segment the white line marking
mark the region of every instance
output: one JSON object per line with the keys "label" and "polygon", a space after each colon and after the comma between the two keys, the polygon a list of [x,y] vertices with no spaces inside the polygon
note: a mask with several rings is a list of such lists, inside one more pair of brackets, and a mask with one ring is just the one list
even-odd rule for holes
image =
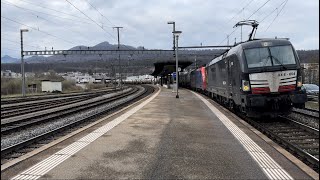
{"label": "white line marking", "polygon": [[161,91],[159,87],[159,91],[151,97],[145,101],[129,110],[129,111],[110,122],[85,136],[81,139],[73,143],[61,150],[49,157],[38,163],[26,170],[12,178],[13,179],[37,179],[47,173],[55,167],[91,143],[92,142],[84,141],[82,140],[87,139],[95,138],[96,134],[99,134],[101,138],[101,136],[122,122],[142,108],[151,101],[157,96],[158,96]]}
{"label": "white line marking", "polygon": [[209,108],[220,120],[234,136],[246,150],[270,179],[294,179],[277,163],[262,149],[249,137],[238,127],[228,118],[209,102],[204,98],[196,93],[191,91],[194,94],[206,104]]}

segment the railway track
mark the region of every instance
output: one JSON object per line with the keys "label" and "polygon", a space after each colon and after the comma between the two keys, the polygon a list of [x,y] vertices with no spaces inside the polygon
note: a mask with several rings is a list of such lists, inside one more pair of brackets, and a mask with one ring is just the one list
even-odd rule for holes
{"label": "railway track", "polygon": [[[317,172],[319,173],[319,128],[317,128],[306,125],[307,123],[303,121],[300,122],[296,120],[289,117],[280,116],[274,119],[254,119],[248,118],[244,115],[235,111],[231,110],[235,115],[246,121],[273,140],[278,144],[289,151],[295,156]],[[315,116],[307,114],[303,112],[299,114],[302,115],[302,120],[306,117],[312,117],[313,120],[316,116],[317,125],[319,121],[319,115]],[[225,105],[215,101],[217,103],[224,107],[230,111]],[[313,112],[314,113],[319,111],[310,110],[309,112]],[[302,109],[306,111],[306,109]]]}
{"label": "railway track", "polygon": [[1,98],[1,105],[5,105],[10,104],[28,102],[38,100],[52,99],[56,98],[69,97],[82,95],[86,95],[103,93],[106,91],[115,90],[117,89],[111,88],[105,88],[107,89],[93,91],[87,92],[79,92],[63,94],[55,94],[39,95],[23,97],[5,98]]}
{"label": "railway track", "polygon": [[305,108],[303,109],[311,112],[319,113],[319,110],[312,109],[308,108]]}
{"label": "railway track", "polygon": [[[109,112],[113,111],[127,105],[127,104],[145,96],[146,96],[154,91],[153,87],[149,86],[144,86],[137,88],[131,88],[127,91],[120,94],[115,95],[111,97],[106,101],[97,103],[95,105],[91,105],[91,108],[87,107],[84,109],[87,109],[89,113],[85,115],[78,115],[77,119],[73,121],[66,120],[64,124],[58,127],[43,131],[37,134],[24,139],[21,139],[17,142],[13,144],[6,147],[1,147],[1,164],[5,163],[43,145],[48,143],[67,132],[73,131],[73,128],[77,128],[86,123],[94,122],[99,116],[104,115]],[[46,129],[46,126],[52,126],[54,120],[51,118],[46,118],[48,119],[35,123],[26,123],[26,121],[16,124],[10,128],[11,130],[2,131],[3,129],[1,128],[2,141],[8,137],[12,136],[15,132],[20,131],[30,132],[35,129],[39,126],[44,126]],[[68,114],[73,116],[78,113],[80,109],[78,109]],[[86,114],[83,111],[82,114]],[[66,115],[62,116],[65,117]],[[84,108],[81,108],[83,110]]]}
{"label": "railway track", "polygon": [[306,116],[310,118],[314,118],[318,119],[319,117],[319,111],[311,109],[306,109],[308,108],[302,109],[297,109],[295,108],[291,111],[294,113],[300,114],[301,115]]}
{"label": "railway track", "polygon": [[112,90],[108,90],[110,91],[101,92],[94,94],[83,95],[67,97],[50,99],[38,100],[27,102],[19,103],[4,105],[1,106],[1,118],[7,118],[20,115],[34,112],[38,111],[52,108],[70,104],[86,100],[106,94],[114,92],[116,92]]}
{"label": "railway track", "polygon": [[137,89],[128,89],[123,93],[119,92],[109,96],[90,99],[89,100],[67,105],[33,113],[17,116],[10,118],[6,118],[1,120],[1,135],[6,135],[24,128],[34,125],[40,124],[44,122],[49,122],[55,119],[58,119],[71,114],[79,113],[88,109],[93,108],[100,105],[111,102],[117,99],[134,93]]}
{"label": "railway track", "polygon": [[265,120],[254,120],[247,118],[244,119],[248,122],[275,141],[280,145],[289,151],[294,155],[300,159],[312,168],[318,172],[319,172],[319,129],[314,128],[284,116],[280,116],[276,119],[270,120],[271,119]]}

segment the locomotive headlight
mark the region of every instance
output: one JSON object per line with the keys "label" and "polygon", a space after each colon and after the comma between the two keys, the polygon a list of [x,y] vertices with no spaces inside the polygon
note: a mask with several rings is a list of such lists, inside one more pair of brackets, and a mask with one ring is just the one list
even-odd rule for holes
{"label": "locomotive headlight", "polygon": [[249,81],[245,80],[242,80],[242,90],[245,91],[250,91],[250,86]]}
{"label": "locomotive headlight", "polygon": [[302,87],[302,77],[300,75],[297,79],[297,87]]}

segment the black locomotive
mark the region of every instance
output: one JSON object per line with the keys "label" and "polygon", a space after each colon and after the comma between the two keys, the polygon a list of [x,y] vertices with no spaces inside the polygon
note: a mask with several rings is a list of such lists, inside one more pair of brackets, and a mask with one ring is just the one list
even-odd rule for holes
{"label": "black locomotive", "polygon": [[180,74],[180,85],[185,86],[204,93],[216,100],[232,109],[239,111],[245,114],[249,117],[272,116],[287,114],[292,110],[292,107],[303,107],[307,100],[307,96],[301,89],[302,83],[300,62],[297,54],[294,48],[288,39],[255,39],[235,45],[228,51],[213,60],[205,66],[187,73]]}

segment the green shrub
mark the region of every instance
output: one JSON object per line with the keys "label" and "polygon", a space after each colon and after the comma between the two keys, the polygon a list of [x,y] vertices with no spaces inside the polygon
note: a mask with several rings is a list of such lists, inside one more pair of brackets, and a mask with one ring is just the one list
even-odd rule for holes
{"label": "green shrub", "polygon": [[63,82],[62,80],[62,91],[65,92],[78,91],[82,91],[84,90],[80,87],[75,85],[77,84],[73,81],[64,80]]}
{"label": "green shrub", "polygon": [[18,94],[20,94],[22,90],[21,91],[22,87],[22,81],[21,79],[13,78],[1,78],[1,95]]}
{"label": "green shrub", "polygon": [[86,87],[88,90],[97,89],[101,89],[106,87],[106,85],[104,84],[94,84],[88,83],[87,85],[86,83]]}

